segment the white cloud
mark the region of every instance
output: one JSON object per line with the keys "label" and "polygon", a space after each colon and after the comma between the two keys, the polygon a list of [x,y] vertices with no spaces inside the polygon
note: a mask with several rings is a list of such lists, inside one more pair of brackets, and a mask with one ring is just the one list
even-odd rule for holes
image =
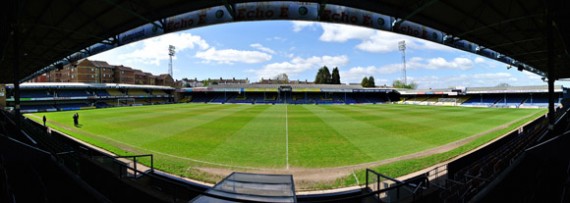
{"label": "white cloud", "polygon": [[509,73],[499,72],[497,73],[485,73],[473,74],[469,75],[465,74],[445,76],[446,77],[432,75],[430,76],[424,76],[412,79],[413,81],[419,84],[419,89],[438,88],[444,88],[460,86],[475,87],[486,87],[493,86],[497,85],[501,83],[507,83],[513,85],[522,85],[518,84],[521,80],[515,76]]}
{"label": "white cloud", "polygon": [[380,72],[380,68],[373,66],[362,67],[358,66],[359,67],[355,67],[351,68],[347,71],[340,71],[341,81],[344,82],[358,82],[364,77],[372,76],[376,75]]}
{"label": "white cloud", "polygon": [[272,37],[271,37],[264,39],[267,41],[277,41],[284,42],[288,39],[282,37],[276,36]]}
{"label": "white cloud", "polygon": [[474,61],[476,63],[484,63],[485,61],[485,59],[481,57],[476,57]]}
{"label": "white cloud", "polygon": [[371,66],[363,67],[357,66],[359,67],[354,67],[350,69],[346,72],[341,72],[343,73],[356,74],[360,74],[368,76],[368,75],[377,73],[379,69],[380,68],[374,67],[376,66]]}
{"label": "white cloud", "polygon": [[250,45],[251,47],[270,54],[275,54],[275,51],[269,48],[265,47],[262,45],[258,43],[254,43],[256,44],[252,44]]}
{"label": "white cloud", "polygon": [[230,49],[217,50],[214,46],[211,48],[204,51],[200,51],[195,54],[195,57],[202,59],[206,62],[210,62],[212,61],[220,63],[228,64],[232,64],[236,62],[252,64],[259,63],[271,60],[272,56],[266,53],[261,52],[257,51],[249,51]]}
{"label": "white cloud", "polygon": [[527,76],[528,79],[533,80],[537,80],[542,78],[542,76],[536,74],[531,72],[529,72],[525,70],[525,71],[522,72],[523,74]]}
{"label": "white cloud", "polygon": [[293,25],[293,30],[294,32],[298,32],[302,31],[305,27],[311,27],[317,24],[318,23],[306,21],[292,21]]}
{"label": "white cloud", "polygon": [[508,73],[500,72],[498,73],[486,73],[476,74],[472,75],[473,78],[478,79],[503,79],[516,81],[517,80],[516,77],[513,77],[512,74]]}
{"label": "white cloud", "polygon": [[[403,36],[392,33],[376,31],[376,33],[363,40],[361,43],[356,46],[358,49],[369,52],[386,52],[399,51],[398,42],[406,39]],[[409,39],[405,41],[408,48],[410,45],[415,46],[412,40]]]}
{"label": "white cloud", "polygon": [[347,64],[349,60],[346,55],[334,56],[326,56],[314,56],[306,58],[296,57],[293,58],[289,61],[269,64],[263,67],[262,69],[255,71],[256,75],[260,78],[269,78],[274,76],[280,73],[286,73],[291,76],[310,70],[316,70],[323,66],[328,66],[332,71],[332,68],[342,66]]}
{"label": "white cloud", "polygon": [[398,42],[404,40],[406,41],[406,47],[409,49],[426,50],[455,51],[456,49],[429,41],[390,32],[376,30],[362,27],[341,24],[321,23],[307,22],[293,21],[293,31],[298,32],[302,30],[306,27],[320,26],[323,30],[323,32],[319,38],[321,41],[328,42],[338,42],[342,43],[351,40],[358,40],[361,42],[356,47],[356,48],[364,51],[377,53],[378,52],[383,52],[398,51]]}
{"label": "white cloud", "polygon": [[452,69],[467,70],[471,68],[473,63],[470,59],[459,57],[452,60],[454,61],[448,61],[444,58],[438,57],[439,58],[434,58],[429,60],[428,64],[426,64],[426,69],[445,69],[443,68]]}
{"label": "white cloud", "polygon": [[[471,59],[467,58],[459,57],[452,60],[447,60],[441,57],[429,59],[424,59],[420,57],[413,57],[406,62],[406,70],[429,69],[427,70],[446,69],[467,70],[473,68],[473,63]],[[360,66],[350,68],[349,70],[340,72],[341,78],[344,82],[358,82],[364,77],[372,76],[376,77],[390,74],[401,73],[403,70],[403,64],[398,63],[384,65],[379,67],[375,66],[368,66],[364,67]],[[442,81],[438,79],[421,77],[423,83],[435,85]],[[465,81],[465,78],[456,80],[458,83]],[[486,75],[480,75],[476,77],[482,78]],[[429,81],[429,79],[433,79],[436,81]],[[504,77],[506,75],[499,75]],[[411,81],[410,77],[407,78]]]}
{"label": "white cloud", "polygon": [[321,41],[330,42],[344,42],[348,40],[354,39],[358,39],[363,40],[367,39],[375,33],[375,30],[355,26],[335,24],[321,23],[321,25],[323,32],[320,38]]}
{"label": "white cloud", "polygon": [[[124,51],[126,49],[115,49],[90,58],[96,60],[104,60],[110,63],[119,63],[127,64],[140,63],[160,66],[160,60],[169,60],[168,50],[168,46],[172,45],[176,46],[176,52],[179,53],[186,50],[198,48],[202,50],[208,49],[210,46],[202,37],[188,33],[173,33],[130,44],[125,47],[130,50],[128,52]],[[176,55],[172,58],[176,60]]]}
{"label": "white cloud", "polygon": [[482,68],[489,69],[504,68],[508,67],[508,65],[504,63],[498,61],[483,57],[479,56],[476,56],[473,60],[476,66]]}
{"label": "white cloud", "polygon": [[[362,67],[360,66],[350,68],[348,71],[340,71],[341,79],[344,82],[358,82],[364,77],[374,76],[375,78],[379,76],[391,74],[403,71],[403,64],[389,64],[381,67],[371,66]],[[417,65],[412,65],[411,69],[415,69]]]}

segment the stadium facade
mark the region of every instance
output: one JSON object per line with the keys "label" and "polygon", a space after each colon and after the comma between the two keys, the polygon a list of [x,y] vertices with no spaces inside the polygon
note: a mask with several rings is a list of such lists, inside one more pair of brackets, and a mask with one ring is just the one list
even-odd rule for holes
{"label": "stadium facade", "polygon": [[[109,83],[25,83],[20,86],[21,106],[22,112],[28,113],[35,112],[89,109],[122,106],[150,105],[174,103],[190,103],[248,104],[373,104],[394,103],[424,105],[464,106],[469,107],[522,108],[548,108],[548,90],[547,86],[493,87],[475,87],[422,90],[397,89],[384,87],[378,88],[364,88],[359,85],[298,84],[221,84],[205,87],[175,88],[167,86],[123,84]],[[14,98],[13,85],[6,85],[4,96],[0,96],[6,107],[10,109],[14,107]],[[561,105],[565,88],[559,85],[555,89],[556,105]]]}

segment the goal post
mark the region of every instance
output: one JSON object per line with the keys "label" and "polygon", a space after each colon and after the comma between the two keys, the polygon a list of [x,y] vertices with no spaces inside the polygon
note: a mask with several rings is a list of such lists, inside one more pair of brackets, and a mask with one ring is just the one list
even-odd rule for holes
{"label": "goal post", "polygon": [[457,106],[458,104],[458,98],[438,98],[438,102],[444,104],[452,105],[453,106]]}
{"label": "goal post", "polygon": [[117,101],[117,107],[124,106],[130,106],[134,104],[135,104],[136,101],[135,98],[118,98]]}

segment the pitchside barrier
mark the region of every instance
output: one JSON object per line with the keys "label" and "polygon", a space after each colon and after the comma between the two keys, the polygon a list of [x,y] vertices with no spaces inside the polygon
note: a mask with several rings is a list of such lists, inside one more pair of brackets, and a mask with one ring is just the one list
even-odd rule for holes
{"label": "pitchside barrier", "polygon": [[428,174],[422,174],[408,179],[404,181],[402,181],[389,177],[370,169],[366,169],[366,181],[365,186],[368,190],[372,192],[377,191],[382,191],[377,193],[376,194],[376,198],[381,202],[392,202],[413,201],[417,198],[422,196],[423,191],[428,189],[430,183],[428,178]]}

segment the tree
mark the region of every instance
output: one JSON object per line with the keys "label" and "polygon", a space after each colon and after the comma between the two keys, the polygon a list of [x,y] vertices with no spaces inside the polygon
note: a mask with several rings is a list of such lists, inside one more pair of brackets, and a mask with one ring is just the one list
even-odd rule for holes
{"label": "tree", "polygon": [[412,89],[416,89],[418,85],[416,84],[418,83],[412,82],[408,84],[406,84],[399,80],[395,80],[392,85],[395,88]]}
{"label": "tree", "polygon": [[368,78],[366,77],[364,77],[361,82],[361,86],[364,87],[368,87],[369,83]]}
{"label": "tree", "polygon": [[332,72],[331,80],[331,84],[341,84],[340,80],[340,76],[339,72],[338,67],[335,67]]}
{"label": "tree", "polygon": [[323,74],[324,84],[331,84],[332,77],[331,79],[331,74],[327,66],[325,66],[323,67],[324,71],[323,69]]}
{"label": "tree", "polygon": [[375,84],[375,80],[373,76],[369,76],[368,81],[368,87],[375,87],[376,85]]}
{"label": "tree", "polygon": [[318,71],[314,81],[315,84],[322,84],[322,74],[323,70],[321,67]]}
{"label": "tree", "polygon": [[274,77],[274,81],[275,80],[281,83],[287,83],[289,82],[288,75],[285,73],[281,73]]}
{"label": "tree", "polygon": [[394,82],[393,80],[392,86],[395,88],[404,88],[404,84],[403,82],[399,80],[395,80]]}
{"label": "tree", "polygon": [[510,87],[510,84],[506,83],[501,83],[496,86],[497,87]]}
{"label": "tree", "polygon": [[417,89],[418,84],[414,82],[411,82],[411,83],[407,85],[408,89]]}
{"label": "tree", "polygon": [[329,70],[328,67],[324,66],[323,67],[319,69],[314,82],[316,83],[314,84],[330,84],[331,82],[331,75]]}

